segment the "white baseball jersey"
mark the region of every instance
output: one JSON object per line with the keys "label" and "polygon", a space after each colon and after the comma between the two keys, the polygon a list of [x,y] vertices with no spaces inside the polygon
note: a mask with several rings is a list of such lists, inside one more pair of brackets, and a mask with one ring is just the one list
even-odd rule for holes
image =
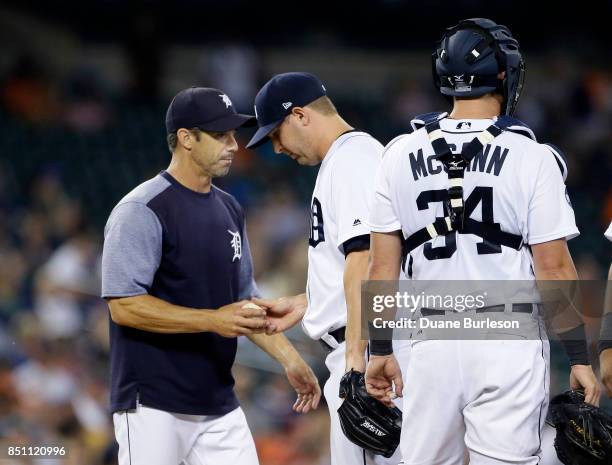
{"label": "white baseball jersey", "polygon": [[611,222],[608,228],[605,233],[606,238],[608,238],[611,242],[612,240],[612,222]]}
{"label": "white baseball jersey", "polygon": [[[573,238],[579,234],[561,173],[550,148],[522,135],[505,131],[484,148],[468,165],[463,182],[465,209],[465,216],[477,221],[495,223],[505,232],[522,236],[524,244],[537,244],[561,238]],[[441,162],[434,158],[434,151],[424,128],[409,134],[398,137],[387,146],[377,175],[376,188],[370,221],[372,232],[388,232],[402,229],[404,239],[435,221],[437,217],[445,217],[440,194],[447,191],[450,182]],[[519,250],[486,242],[479,236],[454,232],[446,236],[439,236],[419,246],[411,252],[412,279],[429,280],[534,280],[532,255],[526,246]],[[447,118],[440,121],[440,127],[447,142],[453,151],[460,151],[463,145],[472,141],[477,134],[494,123],[489,119],[472,119],[456,120]]]}
{"label": "white baseball jersey", "polygon": [[347,313],[343,282],[345,259],[343,244],[350,239],[371,233],[367,224],[373,193],[372,178],[380,163],[383,146],[367,133],[356,131],[351,131],[340,136],[332,145],[321,163],[311,201],[311,227],[308,256],[308,277],[307,290],[308,308],[302,322],[303,327],[307,335],[314,339],[318,339],[324,334],[346,325]]}

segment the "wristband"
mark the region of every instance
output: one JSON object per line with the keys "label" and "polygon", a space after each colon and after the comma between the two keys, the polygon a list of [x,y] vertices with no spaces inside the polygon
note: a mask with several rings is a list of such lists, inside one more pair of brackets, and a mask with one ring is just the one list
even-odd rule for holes
{"label": "wristband", "polygon": [[568,357],[571,366],[578,365],[590,365],[586,340],[586,337],[583,323],[572,330],[559,334],[560,341],[563,346]]}
{"label": "wristband", "polygon": [[389,328],[375,328],[371,322],[368,323],[369,333],[369,349],[371,355],[389,355],[393,353],[392,343],[393,329]]}
{"label": "wristband", "polygon": [[393,353],[392,340],[370,340],[369,345],[370,355],[375,355],[384,356],[389,355]]}
{"label": "wristband", "polygon": [[606,313],[602,320],[602,325],[599,342],[598,343],[598,351],[600,355],[604,350],[612,348],[612,313]]}

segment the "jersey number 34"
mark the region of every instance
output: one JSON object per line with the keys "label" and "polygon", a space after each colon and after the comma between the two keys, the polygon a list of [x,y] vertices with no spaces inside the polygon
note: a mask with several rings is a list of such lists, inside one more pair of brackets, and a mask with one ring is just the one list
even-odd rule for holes
{"label": "jersey number 34", "polygon": [[[465,200],[464,213],[465,218],[469,218],[480,202],[482,204],[481,211],[481,221],[499,227],[499,224],[494,222],[493,207],[493,187],[475,187],[469,197]],[[454,231],[445,236],[445,245],[441,246],[435,247],[429,242],[424,245],[424,254],[427,259],[433,260],[450,258],[457,251],[456,237],[457,231]],[[445,216],[449,214],[447,210],[446,201],[448,198],[448,192],[445,188],[441,190],[431,190],[422,192],[416,199],[418,210],[428,210],[429,204],[439,202],[443,203]],[[476,244],[477,254],[490,254],[501,253],[501,246],[483,239],[482,242]]]}

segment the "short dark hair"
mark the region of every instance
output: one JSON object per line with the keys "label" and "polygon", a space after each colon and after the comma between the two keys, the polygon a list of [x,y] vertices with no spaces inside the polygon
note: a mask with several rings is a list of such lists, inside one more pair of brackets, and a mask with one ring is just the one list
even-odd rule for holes
{"label": "short dark hair", "polygon": [[321,114],[327,116],[337,114],[338,112],[332,101],[325,95],[318,98],[306,106],[311,108]]}
{"label": "short dark hair", "polygon": [[[174,132],[167,135],[167,143],[169,151],[172,153],[175,151],[178,143],[178,139],[177,132]],[[197,141],[201,140],[200,139],[200,133],[202,132],[200,128],[195,127],[188,130],[193,133]]]}

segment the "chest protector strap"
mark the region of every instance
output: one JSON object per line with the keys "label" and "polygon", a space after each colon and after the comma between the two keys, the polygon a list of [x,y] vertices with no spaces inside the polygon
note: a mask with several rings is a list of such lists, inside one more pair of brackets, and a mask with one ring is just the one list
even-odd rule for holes
{"label": "chest protector strap", "polygon": [[444,236],[455,231],[464,234],[474,234],[495,245],[510,247],[518,251],[523,245],[522,236],[502,231],[498,225],[474,220],[464,215],[463,183],[466,168],[473,158],[506,129],[516,124],[517,120],[507,117],[499,117],[496,122],[480,133],[466,146],[461,153],[452,153],[440,127],[440,121],[447,115],[443,114],[429,114],[429,122],[426,117],[418,121],[415,129],[419,129],[418,123],[424,122],[421,126],[426,130],[436,158],[442,162],[448,175],[448,196],[444,203],[444,210],[445,216],[417,231],[408,237],[405,242],[405,251],[409,253],[416,248],[434,238],[440,236]]}

